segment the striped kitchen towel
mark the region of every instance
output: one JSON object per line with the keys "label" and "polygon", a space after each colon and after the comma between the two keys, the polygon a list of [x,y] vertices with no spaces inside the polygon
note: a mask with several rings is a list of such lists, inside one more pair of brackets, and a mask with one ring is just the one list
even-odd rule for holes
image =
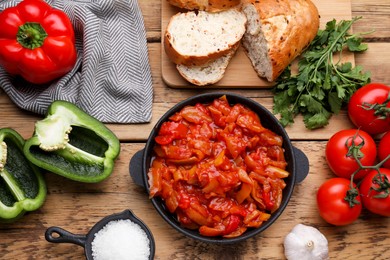
{"label": "striped kitchen towel", "polygon": [[[18,77],[9,76],[0,66],[0,86],[17,106],[23,109],[44,115],[53,100],[66,100],[75,104],[85,111],[99,120],[106,123],[142,123],[149,122],[151,118],[153,95],[152,79],[151,75],[143,16],[139,7],[137,0],[46,0],[50,5],[67,13],[73,24],[76,36],[76,47],[78,51],[78,59],[74,68],[66,75],[51,84],[40,86],[30,84]],[[2,0],[0,4],[0,12],[6,8],[16,5],[21,0]]]}

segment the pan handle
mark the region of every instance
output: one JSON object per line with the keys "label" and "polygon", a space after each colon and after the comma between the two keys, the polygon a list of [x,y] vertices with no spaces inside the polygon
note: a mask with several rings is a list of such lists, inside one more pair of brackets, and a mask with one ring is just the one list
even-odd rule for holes
{"label": "pan handle", "polygon": [[300,183],[301,182],[306,178],[309,172],[309,162],[308,158],[303,151],[302,151],[294,146],[293,147],[295,157],[296,171],[297,175],[296,179],[296,183]]}
{"label": "pan handle", "polygon": [[129,167],[130,175],[134,182],[138,185],[146,189],[143,178],[143,174],[142,161],[143,157],[144,149],[142,149],[134,154],[130,161]]}
{"label": "pan handle", "polygon": [[84,235],[79,235],[71,233],[59,227],[50,227],[46,230],[45,235],[45,237],[48,242],[57,243],[70,243],[85,247],[86,240],[86,236]]}

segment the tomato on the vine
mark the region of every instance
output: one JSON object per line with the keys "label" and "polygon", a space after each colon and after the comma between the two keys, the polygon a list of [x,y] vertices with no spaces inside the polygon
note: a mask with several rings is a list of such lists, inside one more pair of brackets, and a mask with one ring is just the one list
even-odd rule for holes
{"label": "tomato on the vine", "polygon": [[377,83],[370,83],[357,90],[352,96],[348,105],[348,113],[352,123],[361,129],[372,135],[383,133],[390,130],[390,86]]}
{"label": "tomato on the vine", "polygon": [[[348,194],[349,189],[350,191],[351,182],[344,178],[332,178],[323,183],[320,187],[317,193],[317,205],[319,212],[320,216],[327,222],[331,224],[339,226],[343,225],[347,225],[355,221],[359,216],[361,212],[362,208],[361,201],[358,190],[354,183],[354,189],[355,193]],[[345,200],[347,196],[349,200]]]}
{"label": "tomato on the vine", "polygon": [[[378,150],[378,156],[381,162],[383,160],[390,155],[390,131],[389,131],[382,137],[379,143]],[[389,159],[381,166],[390,169],[390,159]]]}
{"label": "tomato on the vine", "polygon": [[370,211],[379,215],[386,216],[390,216],[390,170],[385,168],[379,168],[380,175],[377,170],[370,171],[361,183],[359,188],[363,205],[366,208]]}
{"label": "tomato on the vine", "polygon": [[[347,130],[342,130],[334,134],[329,140],[326,146],[325,153],[327,162],[332,171],[338,176],[349,179],[353,173],[359,169],[359,164],[357,163],[353,154],[358,156],[360,161],[363,166],[372,166],[375,161],[377,153],[375,141],[373,139],[369,134],[361,130],[355,129],[345,129]],[[366,169],[361,169],[354,177],[357,179],[361,179],[370,171]],[[354,147],[352,148],[352,140],[354,140]]]}

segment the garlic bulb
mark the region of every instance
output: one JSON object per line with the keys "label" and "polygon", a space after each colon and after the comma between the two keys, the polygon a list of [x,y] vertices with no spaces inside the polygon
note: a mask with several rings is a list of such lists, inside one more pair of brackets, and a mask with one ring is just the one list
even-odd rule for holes
{"label": "garlic bulb", "polygon": [[325,236],[317,229],[313,227],[301,224],[297,224],[285,238],[284,243],[285,255],[288,260],[324,260],[329,259],[328,252],[328,242]]}

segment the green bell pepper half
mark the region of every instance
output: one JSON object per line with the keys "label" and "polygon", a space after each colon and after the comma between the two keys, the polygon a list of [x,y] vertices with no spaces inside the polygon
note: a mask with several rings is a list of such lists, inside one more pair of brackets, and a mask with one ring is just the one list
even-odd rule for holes
{"label": "green bell pepper half", "polygon": [[12,222],[20,218],[28,211],[32,211],[36,210],[42,206],[46,197],[46,183],[40,171],[40,169],[26,159],[23,153],[23,148],[25,141],[15,130],[8,128],[0,129],[0,222]]}
{"label": "green bell pepper half", "polygon": [[70,102],[57,100],[52,103],[49,107],[45,118],[36,122],[33,136],[26,141],[24,148],[24,153],[27,159],[39,167],[51,172],[76,181],[90,183],[94,183],[99,182],[107,178],[112,173],[114,166],[114,162],[120,152],[120,142],[113,132],[106,127],[103,123],[88,114]]}

